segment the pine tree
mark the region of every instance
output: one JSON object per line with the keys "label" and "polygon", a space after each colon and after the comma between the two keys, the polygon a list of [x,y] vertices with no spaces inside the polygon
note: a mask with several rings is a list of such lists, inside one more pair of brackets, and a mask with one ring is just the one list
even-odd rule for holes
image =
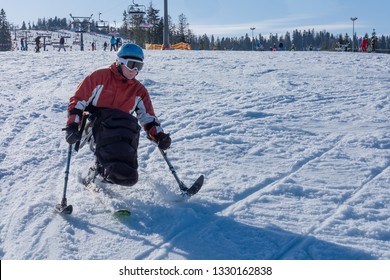
{"label": "pine tree", "polygon": [[179,20],[177,33],[178,41],[188,43],[189,41],[189,30],[188,28],[189,24],[187,20],[187,18],[183,13],[179,15]]}
{"label": "pine tree", "polygon": [[126,18],[129,20],[127,22],[129,30],[130,38],[130,40],[137,44],[143,47],[146,41],[146,32],[144,28],[142,28],[141,24],[143,23],[143,19],[144,19],[143,15],[138,14],[134,14]]}
{"label": "pine tree", "polygon": [[163,32],[163,22],[161,21],[161,17],[159,17],[159,10],[158,10],[154,8],[153,7],[151,2],[149,8],[148,6],[147,15],[147,23],[151,24],[152,27],[148,29],[147,34],[148,39],[148,43],[157,44],[162,44]]}
{"label": "pine tree", "polygon": [[10,51],[12,47],[11,33],[10,30],[9,24],[6,18],[6,14],[4,10],[5,9],[1,9],[0,14],[0,51]]}

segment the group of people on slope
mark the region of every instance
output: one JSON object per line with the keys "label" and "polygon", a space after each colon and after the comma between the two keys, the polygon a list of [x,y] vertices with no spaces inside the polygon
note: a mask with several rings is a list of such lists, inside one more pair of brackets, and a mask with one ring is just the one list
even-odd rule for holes
{"label": "group of people on slope", "polygon": [[122,41],[120,37],[116,37],[112,35],[111,39],[110,40],[110,51],[115,51],[119,50],[120,46],[121,48],[122,42]]}
{"label": "group of people on slope", "polygon": [[[368,47],[369,43],[369,41],[367,37],[365,37],[361,39],[360,47],[362,52],[367,52]],[[376,38],[372,38],[371,41],[371,51],[374,52],[376,51],[376,40],[377,42]]]}

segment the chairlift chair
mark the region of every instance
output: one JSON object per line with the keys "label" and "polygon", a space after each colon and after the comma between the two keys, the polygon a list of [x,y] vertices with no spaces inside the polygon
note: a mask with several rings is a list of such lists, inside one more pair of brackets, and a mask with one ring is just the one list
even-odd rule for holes
{"label": "chairlift chair", "polygon": [[104,21],[100,20],[101,21],[96,21],[96,28],[101,29],[109,29],[109,23],[108,21]]}
{"label": "chairlift chair", "polygon": [[119,35],[120,33],[114,30],[113,30],[109,32],[108,35],[115,36]]}
{"label": "chairlift chair", "polygon": [[96,28],[98,28],[100,30],[105,29],[109,29],[109,23],[108,21],[104,21],[100,19],[101,12],[100,14],[99,12],[99,19],[100,20],[96,21]]}
{"label": "chairlift chair", "polygon": [[90,32],[91,19],[93,15],[92,13],[90,17],[73,16],[71,13],[70,16],[72,19],[71,26],[71,30],[72,30],[77,33],[81,33]]}
{"label": "chairlift chair", "polygon": [[152,24],[144,22],[143,21],[140,25],[141,28],[151,28],[154,26]]}
{"label": "chairlift chair", "polygon": [[146,7],[147,6],[134,3],[134,0],[132,0],[133,4],[128,6],[128,11],[127,11],[129,15],[145,15],[146,13]]}

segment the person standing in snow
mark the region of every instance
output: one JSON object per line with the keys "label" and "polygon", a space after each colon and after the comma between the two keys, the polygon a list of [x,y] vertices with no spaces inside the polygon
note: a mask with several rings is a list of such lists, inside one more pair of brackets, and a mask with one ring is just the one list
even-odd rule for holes
{"label": "person standing in snow", "polygon": [[21,44],[20,50],[23,51],[25,50],[24,43],[24,38],[21,38],[20,46]]}
{"label": "person standing in snow", "polygon": [[371,52],[376,52],[376,48],[377,38],[374,34],[371,39]]}
{"label": "person standing in snow", "polygon": [[92,168],[107,182],[127,186],[132,186],[138,182],[138,171],[137,152],[140,133],[139,122],[146,132],[148,138],[157,144],[160,149],[165,150],[171,146],[171,137],[164,132],[156,115],[148,91],[136,78],[143,67],[144,54],[142,49],[137,44],[127,43],[122,46],[117,53],[117,60],[108,67],[98,69],[86,77],[79,85],[74,95],[70,99],[66,129],[66,141],[70,144],[74,144],[80,140],[81,136],[79,128],[86,111],[92,115],[92,129],[95,146],[96,165]]}
{"label": "person standing in snow", "polygon": [[367,50],[368,42],[366,37],[364,37],[362,41],[360,47],[361,45],[361,51],[363,52],[367,52]]}
{"label": "person standing in snow", "polygon": [[115,42],[116,46],[117,51],[118,50],[122,44],[122,41],[120,37],[117,37],[116,40],[116,44]]}
{"label": "person standing in snow", "polygon": [[116,48],[116,42],[117,42],[115,37],[113,36],[112,35],[110,42],[111,46],[110,51],[114,50],[114,51],[118,50]]}
{"label": "person standing in snow", "polygon": [[40,46],[41,42],[40,44],[40,38],[42,37],[38,36],[35,38],[36,48],[35,49],[37,53],[40,52]]}
{"label": "person standing in snow", "polygon": [[292,43],[290,51],[291,50],[292,51],[296,51],[296,48],[294,43]]}
{"label": "person standing in snow", "polygon": [[62,48],[65,52],[66,51],[65,46],[65,40],[63,36],[61,36],[59,44],[59,46],[58,53]]}

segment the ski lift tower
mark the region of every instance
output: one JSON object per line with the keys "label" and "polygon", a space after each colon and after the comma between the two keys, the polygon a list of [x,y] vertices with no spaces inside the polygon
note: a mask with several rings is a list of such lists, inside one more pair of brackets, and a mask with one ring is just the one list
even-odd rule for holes
{"label": "ski lift tower", "polygon": [[163,38],[163,44],[162,49],[165,50],[170,49],[169,38],[169,29],[168,22],[169,24],[168,17],[168,0],[164,0],[164,21]]}
{"label": "ski lift tower", "polygon": [[72,30],[73,28],[76,33],[81,33],[80,44],[80,50],[83,51],[84,51],[84,44],[83,37],[83,33],[90,32],[91,19],[93,15],[92,13],[90,17],[87,17],[73,16],[71,13],[70,16],[72,19],[71,26],[72,24]]}
{"label": "ski lift tower", "polygon": [[352,52],[355,52],[354,41],[355,43],[355,30],[354,32],[355,21],[359,18],[355,17],[352,17],[350,18],[353,23],[353,27],[352,42]]}
{"label": "ski lift tower", "polygon": [[254,31],[256,28],[255,27],[251,27],[250,29],[252,32],[252,51],[254,51]]}

